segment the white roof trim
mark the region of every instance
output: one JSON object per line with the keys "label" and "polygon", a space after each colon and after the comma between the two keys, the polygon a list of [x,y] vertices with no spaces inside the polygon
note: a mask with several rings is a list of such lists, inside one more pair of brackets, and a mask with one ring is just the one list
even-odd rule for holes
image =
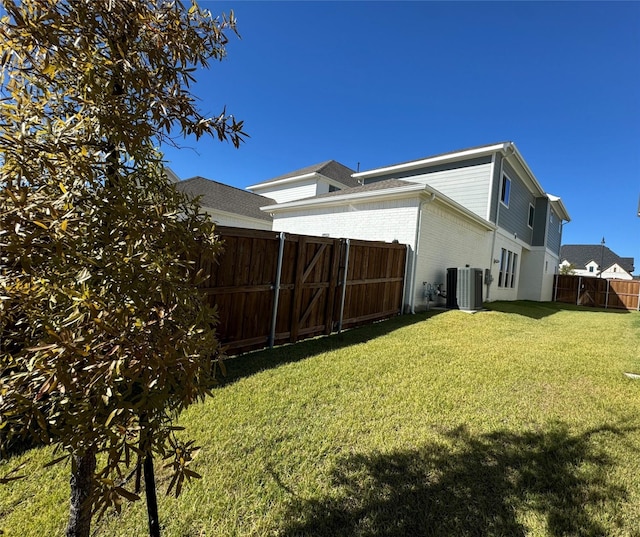
{"label": "white roof trim", "polygon": [[417,195],[427,197],[432,196],[436,200],[477,223],[489,230],[495,229],[495,225],[479,216],[463,206],[428,185],[417,183],[409,185],[384,189],[367,191],[349,194],[310,198],[261,207],[262,211],[273,213],[286,212],[306,208],[318,208],[334,206],[347,205],[355,201],[382,201]]}
{"label": "white roof trim", "polygon": [[282,179],[263,182],[253,185],[246,187],[246,190],[250,190],[267,188],[273,186],[277,186],[290,183],[297,182],[302,180],[314,178],[319,175],[317,172],[311,172],[306,174],[290,177]]}
{"label": "white roof trim", "polygon": [[288,209],[295,209],[309,207],[339,205],[347,204],[354,200],[360,200],[372,198],[387,198],[403,196],[407,196],[415,192],[420,192],[424,190],[424,185],[416,183],[405,186],[376,190],[347,194],[338,194],[331,196],[307,198],[284,203],[260,207],[261,210],[269,212]]}
{"label": "white roof trim", "polygon": [[560,197],[555,196],[550,194],[546,194],[551,204],[556,208],[556,212],[558,212],[560,217],[567,222],[571,221],[571,219],[566,208],[563,203]]}
{"label": "white roof trim", "polygon": [[349,186],[336,180],[317,172],[311,172],[306,174],[260,183],[246,187],[246,190],[252,191],[255,190],[261,191],[268,190],[273,187],[291,184],[310,179],[320,180],[338,188],[349,188]]}
{"label": "white roof trim", "polygon": [[370,170],[353,174],[352,177],[356,178],[369,177],[402,171],[406,171],[430,165],[453,161],[471,157],[476,157],[490,154],[499,151],[504,151],[513,143],[509,142],[498,144],[444,154],[419,160],[409,162]]}
{"label": "white roof trim", "polygon": [[261,219],[250,216],[241,215],[241,214],[218,209],[213,208],[209,207],[201,206],[200,209],[208,213],[212,218],[215,223],[215,217],[217,216],[236,219],[237,220],[245,221],[248,223],[253,223],[270,224],[272,220]]}

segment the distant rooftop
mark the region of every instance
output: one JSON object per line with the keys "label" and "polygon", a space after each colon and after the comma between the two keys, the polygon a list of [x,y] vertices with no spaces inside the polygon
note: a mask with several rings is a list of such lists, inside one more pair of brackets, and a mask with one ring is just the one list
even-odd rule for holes
{"label": "distant rooftop", "polygon": [[202,196],[199,202],[203,207],[218,210],[267,221],[272,221],[270,215],[260,210],[260,207],[275,203],[273,199],[212,180],[197,176],[192,178],[181,181],[176,184],[177,189],[192,197]]}
{"label": "distant rooftop", "polygon": [[634,257],[620,257],[605,245],[597,244],[588,244],[584,245],[563,245],[560,250],[560,261],[566,260],[577,268],[584,269],[589,262],[594,261],[599,265],[602,263],[601,269],[605,270],[615,264],[619,265],[626,271],[630,273],[634,270]]}

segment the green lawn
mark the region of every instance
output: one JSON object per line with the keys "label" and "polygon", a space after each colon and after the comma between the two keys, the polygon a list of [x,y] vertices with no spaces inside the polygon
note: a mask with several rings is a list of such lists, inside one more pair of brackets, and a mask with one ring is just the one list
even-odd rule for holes
{"label": "green lawn", "polygon": [[[640,371],[640,313],[579,309],[561,304],[492,303],[491,310],[471,315],[457,311],[407,316],[333,336],[228,360],[228,380],[206,403],[189,409],[180,419],[202,447],[193,468],[205,477],[190,483],[179,499],[161,497],[162,534],[167,537],[292,536],[640,536],[640,380],[630,380],[623,372]],[[0,489],[0,526],[8,535],[21,537],[62,534],[67,514],[68,466],[39,469],[51,453],[46,450],[33,450],[9,462],[11,466],[28,459],[28,478]],[[97,536],[135,536],[147,533],[143,502],[136,503],[96,524]],[[161,476],[159,487],[166,490],[167,480]]]}

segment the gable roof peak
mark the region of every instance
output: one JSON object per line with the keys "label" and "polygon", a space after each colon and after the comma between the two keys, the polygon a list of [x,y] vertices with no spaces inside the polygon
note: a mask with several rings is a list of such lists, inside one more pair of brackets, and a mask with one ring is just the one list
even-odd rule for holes
{"label": "gable roof peak", "polygon": [[302,168],[283,174],[262,182],[252,185],[246,188],[251,190],[265,188],[283,182],[293,182],[317,174],[325,177],[347,187],[359,186],[358,180],[351,177],[356,171],[342,164],[335,160],[327,160],[319,163]]}

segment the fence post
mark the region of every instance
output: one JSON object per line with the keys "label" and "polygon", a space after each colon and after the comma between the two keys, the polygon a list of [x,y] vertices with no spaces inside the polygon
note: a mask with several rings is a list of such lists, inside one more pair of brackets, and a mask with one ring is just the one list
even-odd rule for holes
{"label": "fence post", "polygon": [[280,231],[279,238],[279,250],[277,264],[276,279],[274,287],[274,302],[273,306],[271,328],[269,340],[269,348],[273,348],[275,340],[275,336],[280,292],[282,268],[285,239],[285,233]]}
{"label": "fence post", "polygon": [[640,285],[639,283],[638,290],[638,298],[637,311],[640,311]]}
{"label": "fence post", "polygon": [[607,280],[607,284],[605,300],[605,309],[608,309],[608,302],[609,294],[610,282],[608,278]]}
{"label": "fence post", "polygon": [[554,274],[554,290],[553,301],[556,302],[557,300],[557,293],[558,287],[559,275],[558,274]]}
{"label": "fence post", "polygon": [[576,301],[576,305],[581,305],[579,304],[580,298],[580,293],[582,277],[583,276],[579,276],[578,281],[577,296]]}
{"label": "fence post", "polygon": [[349,263],[350,239],[346,239],[345,242],[346,246],[345,257],[345,262],[342,286],[341,300],[339,321],[338,328],[338,333],[340,333],[342,329],[343,321],[344,309],[346,293],[347,275]]}

